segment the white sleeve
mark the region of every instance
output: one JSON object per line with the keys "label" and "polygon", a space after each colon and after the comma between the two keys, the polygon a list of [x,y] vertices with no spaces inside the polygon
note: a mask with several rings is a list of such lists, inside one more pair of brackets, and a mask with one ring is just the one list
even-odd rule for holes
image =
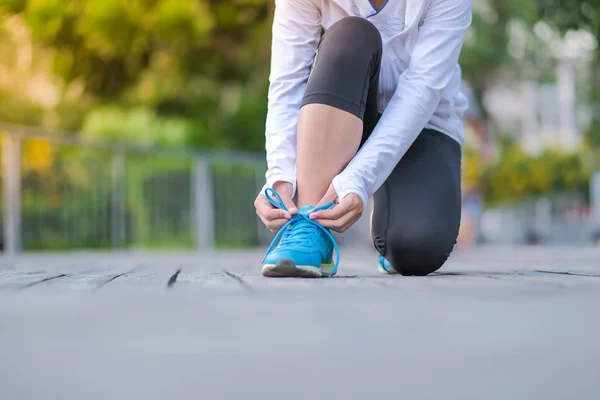
{"label": "white sleeve", "polygon": [[299,111],[321,33],[321,19],[319,10],[312,0],[276,0],[272,36],[272,47],[270,81],[266,127],[266,147],[268,170],[266,174],[266,184],[261,193],[276,182],[281,181],[292,183],[296,192],[296,130]]}
{"label": "white sleeve", "polygon": [[333,183],[339,198],[342,199],[349,194],[356,194],[361,198],[365,207],[368,199],[387,179],[397,164],[432,117],[439,104],[443,92],[455,73],[466,32],[471,23],[472,15],[471,10],[472,0],[432,0],[417,34],[417,39],[408,68],[399,78],[395,92],[373,132],[363,147],[342,173],[334,178]]}

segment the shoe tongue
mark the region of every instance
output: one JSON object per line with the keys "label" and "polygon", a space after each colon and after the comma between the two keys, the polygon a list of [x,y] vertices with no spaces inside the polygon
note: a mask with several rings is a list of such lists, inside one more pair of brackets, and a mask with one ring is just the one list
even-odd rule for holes
{"label": "shoe tongue", "polygon": [[307,213],[314,208],[313,206],[309,205],[310,206],[299,207],[299,213],[305,214]]}

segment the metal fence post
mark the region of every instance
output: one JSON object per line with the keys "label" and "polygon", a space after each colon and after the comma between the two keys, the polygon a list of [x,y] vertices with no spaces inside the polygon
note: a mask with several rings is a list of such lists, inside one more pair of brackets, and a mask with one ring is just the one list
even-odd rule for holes
{"label": "metal fence post", "polygon": [[111,243],[114,248],[120,248],[124,247],[126,239],[126,222],[125,205],[126,201],[125,174],[125,152],[119,151],[113,155],[111,162]]}
{"label": "metal fence post", "polygon": [[592,175],[590,182],[590,205],[592,216],[592,221],[597,225],[596,228],[600,227],[600,170],[596,170]]}
{"label": "metal fence post", "polygon": [[4,252],[12,255],[18,253],[22,250],[21,201],[21,164],[22,142],[19,136],[10,134],[4,134],[2,143],[3,177],[2,181],[3,187],[3,223],[4,245]]}
{"label": "metal fence post", "polygon": [[215,215],[212,177],[210,171],[210,164],[206,159],[200,158],[196,158],[192,178],[192,185],[193,189],[192,194],[193,198],[192,200],[195,212],[194,231],[196,239],[196,245],[198,250],[210,250],[214,248],[215,242]]}

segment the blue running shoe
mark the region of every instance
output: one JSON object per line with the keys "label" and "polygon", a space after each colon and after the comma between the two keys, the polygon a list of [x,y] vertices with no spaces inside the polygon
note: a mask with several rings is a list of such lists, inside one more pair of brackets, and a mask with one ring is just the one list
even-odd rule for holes
{"label": "blue running shoe", "polygon": [[398,274],[398,273],[385,258],[380,253],[379,255],[379,261],[378,265],[379,269],[379,272],[383,274]]}
{"label": "blue running shoe", "polygon": [[[262,275],[266,277],[295,277],[318,278],[324,276],[330,277],[336,274],[340,256],[339,247],[329,230],[318,223],[310,219],[307,213],[311,211],[317,211],[330,208],[334,203],[330,203],[316,208],[306,207],[299,209],[299,213],[293,216],[291,220],[282,227],[275,237],[269,248],[263,261]],[[266,198],[277,208],[287,210],[278,193],[270,188],[265,191]],[[337,261],[333,262],[333,253],[335,249]],[[271,197],[271,192],[276,198]]]}

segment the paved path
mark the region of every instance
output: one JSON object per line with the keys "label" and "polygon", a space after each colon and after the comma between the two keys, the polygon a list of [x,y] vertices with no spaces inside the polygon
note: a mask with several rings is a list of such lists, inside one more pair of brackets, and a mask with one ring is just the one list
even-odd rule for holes
{"label": "paved path", "polygon": [[88,253],[22,256],[14,259],[0,258],[0,400],[190,399],[478,399],[557,399],[596,400],[600,398],[600,249],[492,248],[453,256],[442,273],[426,278],[378,276],[373,253],[345,249],[339,278],[317,280],[267,279],[257,276],[261,252],[233,252],[210,254],[112,254]]}

